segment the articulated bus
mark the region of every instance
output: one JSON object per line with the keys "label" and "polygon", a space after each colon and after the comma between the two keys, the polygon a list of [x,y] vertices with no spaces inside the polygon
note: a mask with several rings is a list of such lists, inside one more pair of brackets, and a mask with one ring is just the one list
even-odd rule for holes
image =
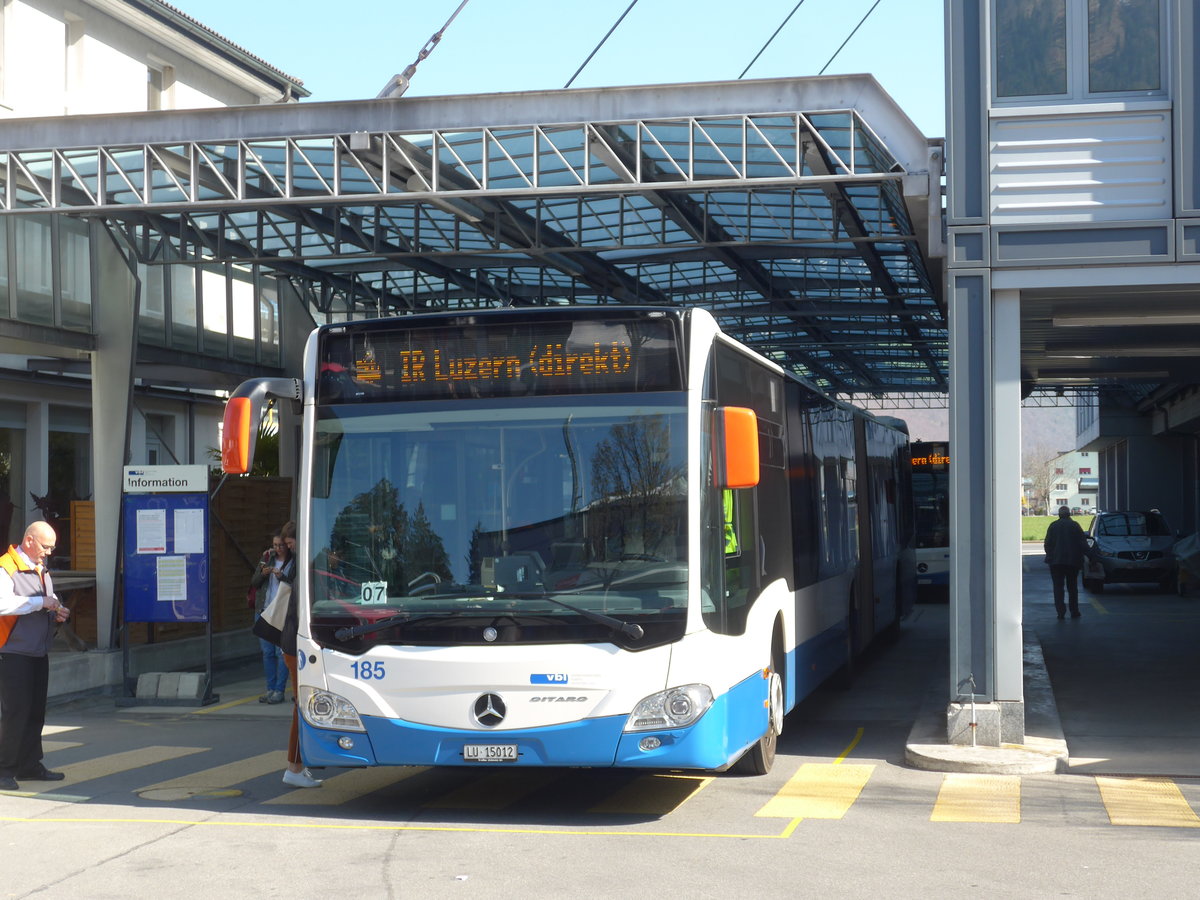
{"label": "articulated bus", "polygon": [[915,522],[914,559],[918,592],[927,594],[934,598],[949,598],[950,553],[949,526],[950,454],[948,442],[928,442],[916,441],[911,444],[912,474],[912,489]]}
{"label": "articulated bus", "polygon": [[302,754],[307,765],[341,767],[386,765],[638,767],[767,773],[786,712],[834,672],[847,672],[876,635],[896,628],[907,610],[905,565],[912,565],[907,429],[830,399],[727,336],[705,310],[562,307],[425,315],[320,326],[306,345],[303,379],[248,380],[228,400],[222,442],[224,471],[247,472],[262,406],[272,397],[298,401],[303,414],[298,503],[299,698]]}

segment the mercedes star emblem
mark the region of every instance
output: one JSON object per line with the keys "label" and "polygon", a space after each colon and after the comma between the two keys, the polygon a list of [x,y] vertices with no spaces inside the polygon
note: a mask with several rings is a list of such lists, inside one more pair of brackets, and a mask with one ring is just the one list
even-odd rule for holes
{"label": "mercedes star emblem", "polygon": [[505,717],[506,709],[505,703],[499,695],[491,693],[486,693],[479,696],[475,702],[473,709],[474,718],[480,724],[487,727],[493,727],[501,723]]}

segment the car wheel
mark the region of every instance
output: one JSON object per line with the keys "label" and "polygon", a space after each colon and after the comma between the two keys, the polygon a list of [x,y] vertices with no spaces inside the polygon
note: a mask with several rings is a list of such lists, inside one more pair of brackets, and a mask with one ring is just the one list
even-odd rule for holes
{"label": "car wheel", "polygon": [[1086,591],[1097,594],[1103,593],[1104,581],[1095,579],[1083,579],[1083,585]]}

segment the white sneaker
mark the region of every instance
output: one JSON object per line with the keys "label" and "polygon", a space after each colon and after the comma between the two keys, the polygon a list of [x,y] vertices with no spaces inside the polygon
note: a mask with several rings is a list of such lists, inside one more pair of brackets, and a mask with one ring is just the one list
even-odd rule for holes
{"label": "white sneaker", "polygon": [[320,787],[324,782],[320,779],[315,778],[306,767],[301,772],[294,772],[290,770],[285,770],[283,777],[283,783],[292,787],[301,788],[313,788]]}

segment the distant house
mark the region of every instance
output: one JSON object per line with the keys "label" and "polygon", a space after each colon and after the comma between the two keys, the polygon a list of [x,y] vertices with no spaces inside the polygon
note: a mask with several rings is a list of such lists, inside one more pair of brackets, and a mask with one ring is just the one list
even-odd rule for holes
{"label": "distant house", "polygon": [[1097,456],[1094,452],[1074,450],[1060,454],[1047,464],[1050,470],[1050,514],[1062,506],[1068,506],[1074,515],[1095,513],[1099,488],[1099,476],[1096,468]]}

